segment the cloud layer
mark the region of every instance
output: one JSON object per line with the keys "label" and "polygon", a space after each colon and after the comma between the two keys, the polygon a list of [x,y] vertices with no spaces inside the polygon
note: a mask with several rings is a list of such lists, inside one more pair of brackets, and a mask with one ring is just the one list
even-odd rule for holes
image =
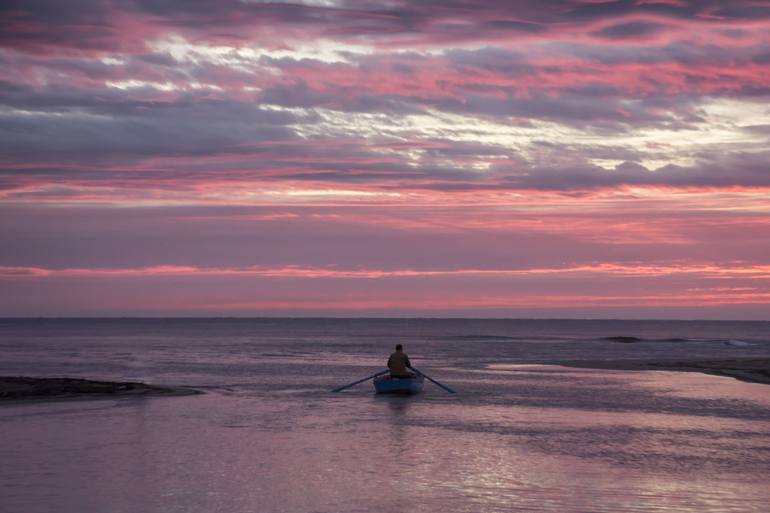
{"label": "cloud layer", "polygon": [[[14,287],[28,302],[0,302],[0,315],[62,311],[53,283],[74,280],[85,289],[94,280],[131,280],[155,286],[178,278],[194,289],[221,280],[220,298],[200,311],[287,312],[293,307],[308,313],[344,312],[345,308],[324,306],[321,293],[270,301],[284,289],[281,280],[300,283],[312,276],[247,276],[263,290],[259,300],[235,289],[230,276],[208,272],[169,276],[146,269],[326,269],[330,274],[311,286],[330,293],[347,277],[372,271],[391,273],[355,293],[335,305],[368,304],[385,314],[401,301],[435,312],[480,314],[488,305],[498,315],[570,313],[570,304],[591,304],[591,277],[505,274],[496,288],[490,276],[462,272],[528,269],[691,268],[756,269],[768,265],[770,216],[770,6],[757,1],[663,0],[589,0],[438,2],[311,0],[289,3],[257,1],[5,1],[0,9],[0,268],[38,271],[0,273],[0,287]],[[606,275],[608,291],[595,297],[621,297],[622,316],[669,314],[648,298],[677,297],[678,306],[736,304],[725,290],[746,287],[746,275],[674,274]],[[765,275],[752,275],[753,289],[730,316],[755,317],[770,314]],[[469,289],[467,297],[438,301],[461,282]],[[717,280],[721,291],[705,304],[693,290],[711,290]],[[133,296],[115,302],[117,310],[140,311]],[[182,297],[156,311],[187,312]],[[609,300],[597,300],[593,316],[603,316]],[[82,312],[98,313],[98,300]],[[59,274],[66,269],[94,272]],[[122,269],[120,276],[99,270]]]}

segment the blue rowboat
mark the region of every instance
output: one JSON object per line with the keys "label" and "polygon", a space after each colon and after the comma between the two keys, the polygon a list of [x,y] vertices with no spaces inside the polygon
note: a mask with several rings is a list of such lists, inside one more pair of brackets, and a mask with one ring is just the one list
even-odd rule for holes
{"label": "blue rowboat", "polygon": [[378,394],[388,393],[395,394],[415,394],[422,391],[424,383],[424,378],[421,374],[413,378],[392,378],[388,375],[378,377],[373,380],[374,388]]}

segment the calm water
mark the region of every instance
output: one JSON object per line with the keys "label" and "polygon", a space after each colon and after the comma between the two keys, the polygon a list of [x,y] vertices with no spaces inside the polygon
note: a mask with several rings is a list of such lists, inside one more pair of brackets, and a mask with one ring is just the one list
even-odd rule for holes
{"label": "calm water", "polygon": [[[599,371],[541,364],[560,360],[585,359],[770,356],[770,323],[609,321],[312,320],[0,320],[0,375],[71,376],[190,386],[207,391],[203,396],[7,404],[0,406],[0,511],[9,513],[64,512],[509,512],[767,512],[770,498],[770,387],[696,373]],[[459,391],[453,396],[428,383],[423,394],[408,398],[374,396],[370,382],[334,395],[330,389],[381,370],[394,343],[403,343],[415,366]],[[637,337],[634,343],[617,343],[607,337]]]}

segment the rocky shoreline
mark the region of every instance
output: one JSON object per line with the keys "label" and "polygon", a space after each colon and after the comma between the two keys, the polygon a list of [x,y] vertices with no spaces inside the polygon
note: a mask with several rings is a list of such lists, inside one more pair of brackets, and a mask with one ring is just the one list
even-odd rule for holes
{"label": "rocky shoreline", "polygon": [[24,377],[0,377],[0,402],[24,400],[54,400],[72,398],[100,398],[189,395],[202,393],[193,389],[157,386],[134,382],[117,382],[99,381],[75,378],[46,378]]}
{"label": "rocky shoreline", "polygon": [[631,360],[597,361],[587,360],[552,362],[550,363],[572,367],[617,370],[655,370],[691,372],[699,372],[714,375],[731,377],[742,381],[755,383],[770,384],[770,358],[741,358],[737,359],[703,360]]}

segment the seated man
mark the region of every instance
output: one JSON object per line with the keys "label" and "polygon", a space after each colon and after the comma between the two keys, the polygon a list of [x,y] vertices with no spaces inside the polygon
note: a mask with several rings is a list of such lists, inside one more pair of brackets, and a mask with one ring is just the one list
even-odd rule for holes
{"label": "seated man", "polygon": [[412,367],[409,358],[407,354],[403,352],[403,348],[401,344],[395,345],[395,352],[390,355],[387,365],[390,370],[390,378],[412,378],[416,376],[414,373],[407,370]]}

